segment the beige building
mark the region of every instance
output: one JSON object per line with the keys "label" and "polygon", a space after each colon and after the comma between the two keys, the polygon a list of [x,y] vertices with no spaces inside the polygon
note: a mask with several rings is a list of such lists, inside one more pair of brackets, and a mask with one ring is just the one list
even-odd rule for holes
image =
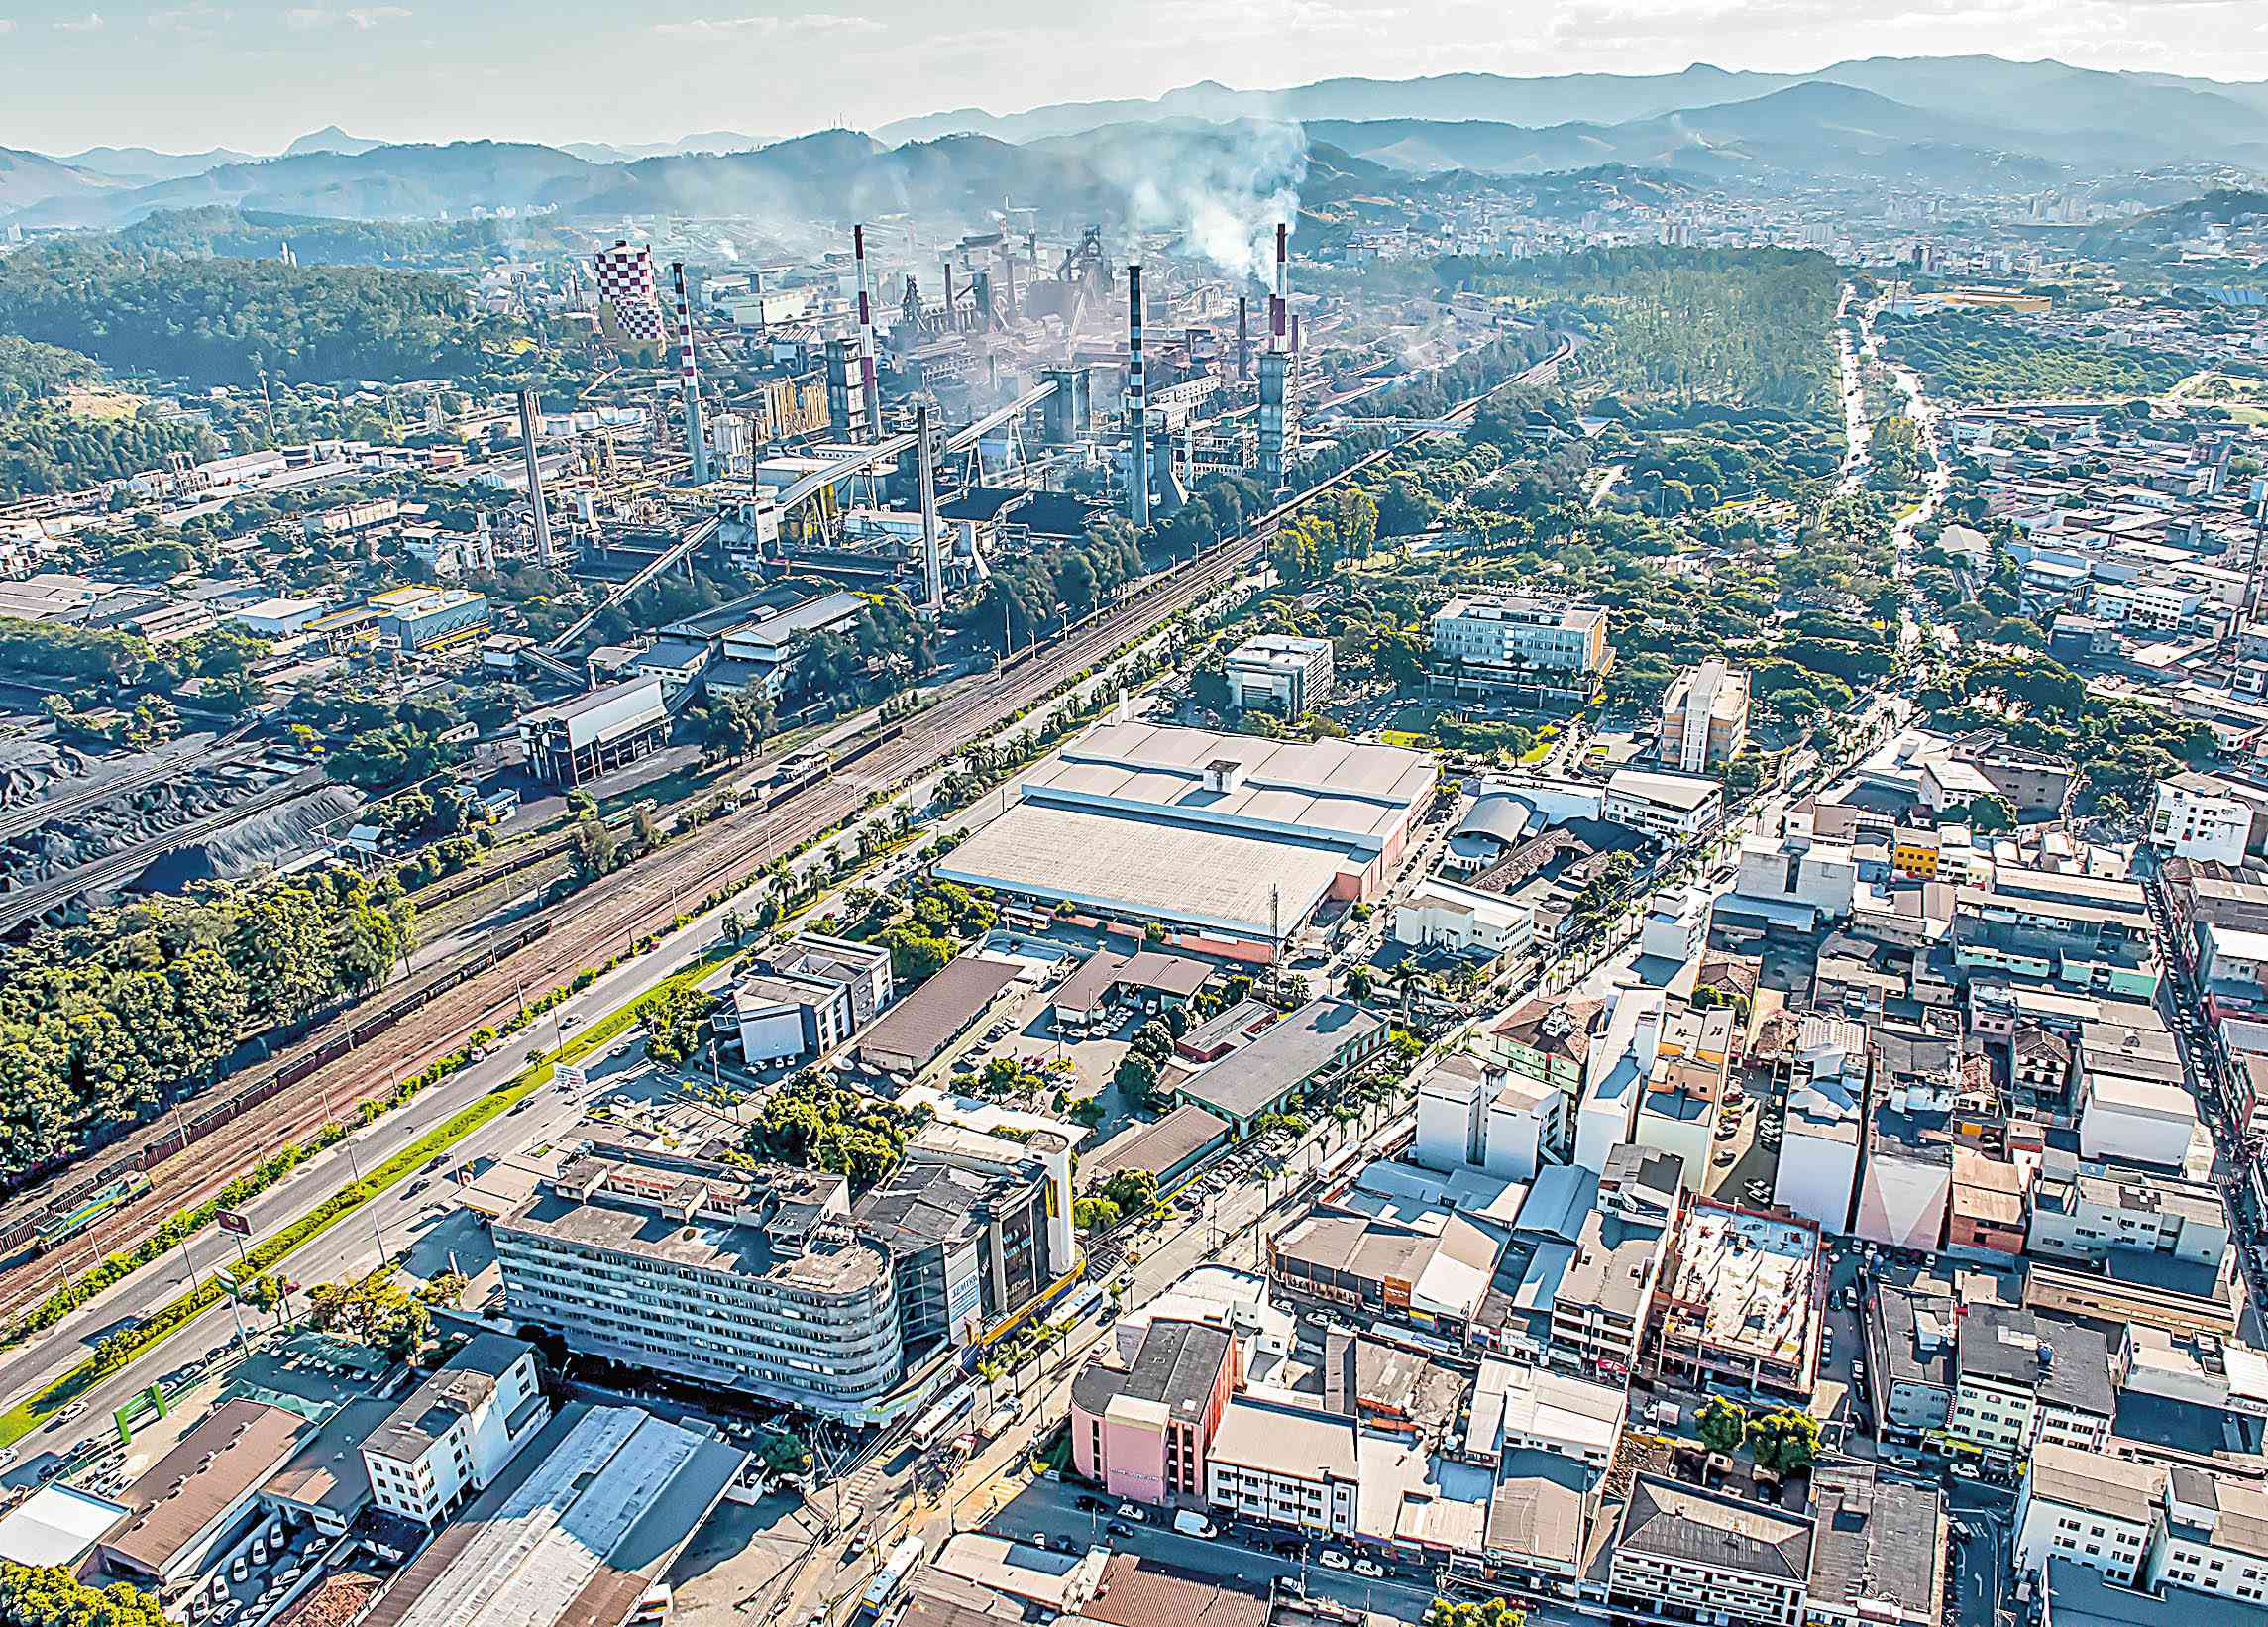
{"label": "beige building", "polygon": [[1720,658],[1711,658],[1679,673],[1666,694],[1656,755],[1662,766],[1692,774],[1704,773],[1736,757],[1747,743],[1751,703],[1749,674]]}

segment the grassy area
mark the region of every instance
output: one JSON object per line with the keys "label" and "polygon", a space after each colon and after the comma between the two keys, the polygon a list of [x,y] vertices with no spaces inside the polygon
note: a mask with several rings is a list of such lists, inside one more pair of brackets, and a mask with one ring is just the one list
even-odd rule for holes
{"label": "grassy area", "polygon": [[[362,1207],[550,1082],[558,1065],[570,1065],[605,1047],[635,1025],[634,1007],[649,996],[699,983],[728,963],[735,950],[722,945],[677,971],[578,1032],[556,1050],[522,1068],[508,1080],[463,1108],[367,1174],[362,1181],[344,1186],[305,1216],[249,1250],[247,1262],[254,1272],[269,1270],[298,1248],[354,1215]],[[159,1345],[226,1297],[222,1282],[214,1274],[199,1288],[178,1296],[145,1318],[132,1342],[109,1361],[91,1357],[38,1393],[0,1413],[0,1445],[11,1444],[44,1425],[54,1413],[130,1359]]]}

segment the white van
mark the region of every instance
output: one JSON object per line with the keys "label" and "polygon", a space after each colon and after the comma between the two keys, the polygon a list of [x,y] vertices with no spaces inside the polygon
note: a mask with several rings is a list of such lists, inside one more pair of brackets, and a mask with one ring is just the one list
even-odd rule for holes
{"label": "white van", "polygon": [[1212,1539],[1218,1535],[1217,1527],[1212,1522],[1193,1511],[1183,1510],[1174,1514],[1173,1525],[1176,1532],[1193,1538]]}

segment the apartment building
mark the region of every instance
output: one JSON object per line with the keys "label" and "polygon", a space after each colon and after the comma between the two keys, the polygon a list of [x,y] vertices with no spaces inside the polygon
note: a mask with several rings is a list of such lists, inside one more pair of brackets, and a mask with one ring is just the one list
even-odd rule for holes
{"label": "apartment building", "polygon": [[1812,1519],[1722,1492],[1643,1473],[1637,1477],[1624,1510],[1607,1573],[1606,1603],[1612,1608],[1715,1627],[1790,1627],[1802,1620],[1815,1531]]}
{"label": "apartment building", "polygon": [[1238,711],[1270,710],[1290,720],[1300,717],[1329,699],[1333,684],[1333,645],[1328,638],[1264,634],[1243,641],[1228,656],[1224,672],[1230,706]]}
{"label": "apartment building", "polygon": [[2185,770],[2160,781],[2154,789],[2147,839],[2153,847],[2170,856],[2239,866],[2247,855],[2268,852],[2268,791],[2229,778]]}
{"label": "apartment building", "polygon": [[489,1331],[478,1333],[441,1367],[420,1383],[363,1443],[360,1452],[370,1479],[372,1498],[378,1506],[430,1526],[488,1486],[551,1415],[539,1385],[533,1346]]}
{"label": "apartment building", "polygon": [[1206,1494],[1208,1451],[1242,1377],[1240,1342],[1233,1331],[1203,1323],[1162,1317],[1151,1321],[1132,1361],[1096,1360],[1083,1367],[1073,1380],[1070,1433],[1075,1468],[1111,1495],[1154,1505],[1200,1502]]}
{"label": "apartment building", "polygon": [[688,1155],[595,1142],[541,1182],[535,1195],[495,1221],[492,1230],[510,1319],[558,1333],[571,1350],[856,1420],[897,1382],[904,1361],[891,1256],[853,1231],[844,1178],[776,1165],[743,1169]]}
{"label": "apartment building", "polygon": [[1353,1536],[1359,1513],[1359,1461],[1357,1425],[1352,1417],[1326,1413],[1295,1402],[1298,1398],[1264,1399],[1248,1393],[1236,1396],[1227,1406],[1205,1463],[1206,1502],[1233,1515],[1327,1536]]}
{"label": "apartment building", "polygon": [[1666,694],[1655,753],[1662,766],[1689,774],[1703,774],[1737,756],[1747,745],[1751,702],[1749,674],[1720,658],[1712,658],[1679,673]]}
{"label": "apartment building", "polygon": [[2068,1558],[2121,1585],[2136,1586],[2144,1577],[2155,1543],[2162,1467],[2063,1445],[2043,1444],[2033,1456],[2019,1492],[2014,1519],[2014,1556],[2019,1571],[2039,1574],[2052,1555]]}
{"label": "apartment building", "polygon": [[1948,1435],[1998,1460],[2021,1459],[2042,1442],[2100,1452],[2109,1438],[2116,1408],[2114,1359],[2106,1337],[2095,1327],[2073,1320],[2000,1305],[1968,1306],[1961,1318],[1955,1350],[1955,1378]]}
{"label": "apartment building", "polygon": [[1459,597],[1434,614],[1431,626],[1434,673],[1454,688],[1545,687],[1585,694],[1608,661],[1608,611],[1603,607],[1524,596],[1475,595]]}

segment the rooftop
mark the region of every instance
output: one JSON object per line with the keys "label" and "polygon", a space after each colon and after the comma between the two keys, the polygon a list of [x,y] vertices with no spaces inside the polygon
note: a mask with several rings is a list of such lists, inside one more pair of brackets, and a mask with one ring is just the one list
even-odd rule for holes
{"label": "rooftop", "polygon": [[960,955],[887,1010],[856,1041],[861,1060],[875,1066],[877,1057],[895,1062],[908,1057],[918,1069],[935,1058],[1021,972],[1014,962],[977,955]]}
{"label": "rooftop", "polygon": [[1316,999],[1299,1008],[1246,1044],[1194,1075],[1180,1087],[1184,1094],[1234,1119],[1249,1119],[1321,1071],[1343,1048],[1365,1040],[1382,1027],[1379,1020],[1350,1003],[1334,999]]}
{"label": "rooftop", "polygon": [[414,1462],[460,1418],[472,1415],[494,1393],[502,1376],[522,1357],[532,1356],[533,1346],[500,1334],[484,1331],[474,1337],[403,1399],[388,1418],[368,1438],[366,1445],[380,1456],[402,1463]]}
{"label": "rooftop", "polygon": [[1906,1618],[1932,1619],[1936,1615],[1945,1555],[1945,1510],[1941,1492],[1878,1476],[1870,1466],[1855,1464],[1821,1467],[1814,1473],[1815,1529],[1808,1592],[1813,1603],[1830,1602],[1865,1618],[1869,1602],[1894,1602],[1903,1606]]}
{"label": "rooftop", "polygon": [[1811,1520],[1726,1494],[1643,1473],[1637,1477],[1624,1518],[1618,1547],[1661,1557],[1718,1569],[1727,1569],[1800,1585],[1808,1575],[1814,1534]]}
{"label": "rooftop", "polygon": [[228,1400],[142,1474],[119,1498],[134,1511],[130,1519],[104,1539],[103,1550],[150,1573],[162,1573],[183,1547],[223,1511],[251,1495],[293,1452],[308,1422],[295,1412],[245,1398]]}

